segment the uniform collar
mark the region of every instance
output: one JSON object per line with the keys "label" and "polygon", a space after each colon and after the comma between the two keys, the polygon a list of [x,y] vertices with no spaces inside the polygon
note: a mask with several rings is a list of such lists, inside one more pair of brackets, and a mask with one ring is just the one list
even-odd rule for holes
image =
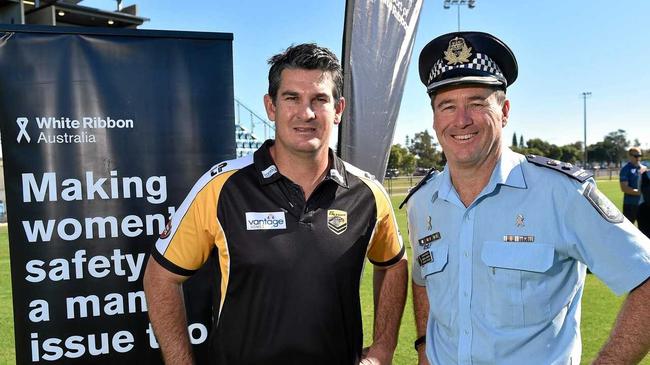
{"label": "uniform collar", "polygon": [[[499,185],[504,185],[523,189],[527,188],[521,164],[525,160],[523,156],[514,152],[505,146],[498,161],[486,186],[479,195],[480,197],[493,191]],[[456,194],[452,184],[448,166],[446,165],[438,184],[440,184],[434,188],[436,196],[450,201],[450,193]]]}
{"label": "uniform collar", "polygon": [[[270,153],[270,147],[274,144],[274,140],[270,139],[265,141],[263,145],[254,153],[254,165],[262,185],[270,184],[283,177],[280,173]],[[329,149],[329,157],[330,165],[324,180],[331,180],[343,187],[349,188],[344,162]]]}
{"label": "uniform collar", "polygon": [[487,191],[491,191],[499,184],[523,189],[527,188],[521,164],[525,159],[523,156],[514,152],[508,147],[504,147],[502,154],[487,186],[492,187]]}

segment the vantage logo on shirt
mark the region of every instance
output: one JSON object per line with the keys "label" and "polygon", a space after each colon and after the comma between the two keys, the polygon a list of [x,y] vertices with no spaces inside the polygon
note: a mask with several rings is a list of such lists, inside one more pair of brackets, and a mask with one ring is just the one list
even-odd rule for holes
{"label": "vantage logo on shirt", "polygon": [[263,230],[282,229],[286,229],[285,213],[281,211],[282,212],[246,212],[246,220],[247,230]]}

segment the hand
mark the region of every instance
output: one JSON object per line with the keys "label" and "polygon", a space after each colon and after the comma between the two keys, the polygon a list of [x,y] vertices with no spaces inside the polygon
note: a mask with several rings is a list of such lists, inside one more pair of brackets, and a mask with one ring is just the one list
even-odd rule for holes
{"label": "hand", "polygon": [[390,365],[392,362],[392,352],[384,350],[378,346],[373,345],[362,350],[362,358],[358,365]]}

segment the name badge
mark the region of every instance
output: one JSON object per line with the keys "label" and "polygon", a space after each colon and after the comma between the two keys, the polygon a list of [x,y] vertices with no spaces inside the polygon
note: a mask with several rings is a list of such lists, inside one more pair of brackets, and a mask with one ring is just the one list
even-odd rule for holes
{"label": "name badge", "polygon": [[246,220],[247,230],[269,230],[286,229],[286,221],[284,212],[280,211],[281,212],[245,212]]}
{"label": "name badge", "polygon": [[418,256],[418,263],[422,266],[433,261],[433,258],[430,251],[427,251],[422,254]]}

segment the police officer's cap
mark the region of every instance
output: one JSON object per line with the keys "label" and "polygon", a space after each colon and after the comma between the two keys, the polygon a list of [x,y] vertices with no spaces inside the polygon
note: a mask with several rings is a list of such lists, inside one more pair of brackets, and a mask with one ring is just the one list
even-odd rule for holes
{"label": "police officer's cap", "polygon": [[507,45],[492,35],[481,32],[454,32],[437,37],[427,44],[419,55],[419,72],[421,81],[427,86],[427,92],[431,94],[441,87],[462,84],[479,84],[492,85],[504,89],[516,80],[518,72],[517,62],[513,53]]}

